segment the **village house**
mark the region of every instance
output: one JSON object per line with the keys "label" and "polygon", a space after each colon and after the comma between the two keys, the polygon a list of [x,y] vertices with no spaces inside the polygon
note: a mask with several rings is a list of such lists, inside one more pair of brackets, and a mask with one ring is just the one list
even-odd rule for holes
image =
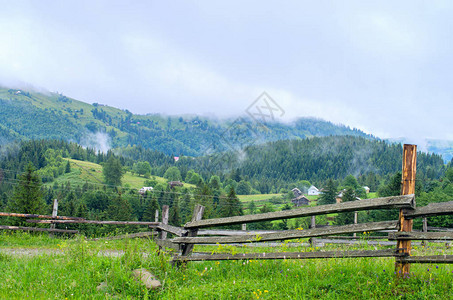
{"label": "village house", "polygon": [[290,201],[297,207],[304,205],[309,205],[309,201],[298,188],[295,188],[291,190],[293,193],[295,197]]}
{"label": "village house", "polygon": [[[339,193],[336,197],[336,202],[337,204],[342,202],[343,194],[346,190],[347,189],[343,189],[343,190],[339,192]],[[361,198],[357,197],[356,196],[355,200],[361,200]]]}
{"label": "village house", "polygon": [[172,188],[176,186],[183,186],[183,183],[179,181],[171,181],[167,183],[170,185],[171,189]]}
{"label": "village house", "polygon": [[153,189],[153,187],[143,187],[139,190],[139,194],[143,195],[148,191],[152,191]]}
{"label": "village house", "polygon": [[303,195],[297,197],[292,199],[291,202],[295,205],[293,206],[298,207],[304,205],[309,205],[309,199],[307,198]]}
{"label": "village house", "polygon": [[320,192],[316,187],[312,185],[308,190],[308,195],[313,196],[317,196],[321,193]]}

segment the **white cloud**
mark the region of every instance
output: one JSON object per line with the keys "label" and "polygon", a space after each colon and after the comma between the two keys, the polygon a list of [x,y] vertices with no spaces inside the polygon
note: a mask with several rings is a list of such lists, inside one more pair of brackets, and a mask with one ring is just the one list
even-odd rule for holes
{"label": "white cloud", "polygon": [[0,10],[0,79],[2,83],[26,82],[88,102],[99,102],[141,113],[192,113],[225,116],[244,114],[247,107],[265,90],[286,110],[285,120],[303,116],[314,116],[360,128],[383,137],[421,137],[452,138],[452,109],[451,70],[453,65],[452,46],[448,41],[452,20],[448,14],[448,8],[402,1],[397,3],[344,3],[337,5],[311,3],[287,4],[275,13],[276,2],[209,4],[182,4],[176,9],[165,2],[142,3],[126,8],[117,1],[98,2],[94,5],[87,1],[71,5],[63,2],[55,6],[45,0],[41,3],[13,1]]}

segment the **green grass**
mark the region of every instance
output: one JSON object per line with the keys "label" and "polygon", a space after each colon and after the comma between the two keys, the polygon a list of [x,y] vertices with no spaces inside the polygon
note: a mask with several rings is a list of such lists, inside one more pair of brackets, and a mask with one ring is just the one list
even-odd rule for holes
{"label": "green grass", "polygon": [[[253,260],[241,261],[195,262],[188,263],[185,268],[174,268],[169,263],[170,256],[166,254],[158,256],[156,246],[151,240],[95,241],[86,241],[80,237],[69,239],[51,239],[44,235],[37,235],[22,233],[1,233],[0,237],[2,248],[6,247],[10,248],[43,246],[48,243],[48,248],[58,249],[62,254],[45,254],[30,256],[20,256],[0,253],[0,298],[5,299],[108,299],[112,298],[125,299],[346,299],[429,299],[441,298],[450,299],[453,286],[453,267],[449,265],[412,265],[410,277],[406,279],[398,279],[394,273],[394,259],[388,258],[328,259],[263,261]],[[137,282],[130,273],[133,269],[142,267],[148,269],[162,282],[163,288],[155,291],[148,291]],[[444,246],[439,244],[427,248],[416,248],[413,253],[419,254],[446,253]],[[277,249],[261,249],[224,247],[223,251],[297,251],[293,248],[283,248]],[[101,255],[107,250],[123,251],[124,255],[120,257]],[[96,288],[102,282],[107,282],[107,288],[101,291]],[[219,250],[219,246],[209,246],[199,250]],[[296,250],[312,251],[313,249],[302,247]],[[363,245],[355,247],[367,248]]]}
{"label": "green grass", "polygon": [[372,192],[371,194],[371,192],[367,194],[367,199],[371,199],[376,198],[378,197],[377,192]]}
{"label": "green grass", "polygon": [[[45,186],[50,186],[55,183],[60,184],[70,182],[72,186],[81,186],[87,182],[94,184],[98,184],[102,185],[104,181],[102,170],[102,166],[98,164],[90,162],[71,159],[66,159],[70,161],[71,167],[71,172],[58,177],[52,182],[46,183]],[[122,178],[122,182],[123,186],[128,186],[134,189],[139,189],[144,186],[144,182],[148,179],[142,176],[134,175],[127,171]],[[154,176],[158,183],[165,183],[168,181],[162,177]],[[184,187],[194,187],[194,185],[190,184],[184,183]]]}
{"label": "green grass", "polygon": [[237,196],[241,202],[248,202],[255,201],[268,200],[272,198],[273,197],[279,197],[283,194],[256,194],[254,195],[237,195]]}

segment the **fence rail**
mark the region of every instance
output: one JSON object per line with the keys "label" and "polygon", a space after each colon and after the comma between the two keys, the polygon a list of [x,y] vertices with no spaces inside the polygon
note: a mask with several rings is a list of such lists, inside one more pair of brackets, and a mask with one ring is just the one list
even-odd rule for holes
{"label": "fence rail", "polygon": [[0,229],[3,230],[9,230],[28,231],[44,232],[59,233],[63,233],[76,234],[80,232],[77,230],[58,229],[44,228],[32,227],[14,226],[10,226],[0,225]]}
{"label": "fence rail", "polygon": [[43,215],[35,214],[12,213],[3,212],[0,212],[0,217],[11,217],[30,218],[37,218],[46,219],[65,220],[83,220],[83,218],[76,217],[60,216]]}
{"label": "fence rail", "polygon": [[172,242],[176,243],[191,244],[211,244],[220,243],[224,244],[233,243],[248,243],[270,241],[304,238],[325,236],[330,235],[360,232],[368,232],[389,229],[397,229],[398,225],[398,221],[386,221],[382,222],[378,222],[338,226],[331,228],[327,227],[304,230],[290,230],[274,233],[268,233],[254,236],[246,235],[222,237],[181,237],[172,239]]}
{"label": "fence rail", "polygon": [[278,220],[283,219],[320,215],[333,213],[348,212],[377,209],[407,208],[405,209],[415,208],[415,197],[412,193],[411,195],[395,196],[358,201],[347,202],[343,203],[319,206],[307,207],[289,210],[251,215],[202,220],[189,222],[183,227],[187,229],[194,228],[198,229],[202,228],[226,225],[231,225],[248,223],[253,222]]}
{"label": "fence rail", "polygon": [[406,219],[411,219],[415,218],[424,217],[444,215],[448,215],[453,214],[453,201],[449,202],[430,203],[426,206],[418,208],[414,210],[405,210],[404,209],[403,214]]}

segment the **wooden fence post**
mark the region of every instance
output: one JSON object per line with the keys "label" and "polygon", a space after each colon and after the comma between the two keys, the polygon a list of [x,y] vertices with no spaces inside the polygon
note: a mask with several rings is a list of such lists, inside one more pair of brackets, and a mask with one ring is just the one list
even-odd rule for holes
{"label": "wooden fence post", "polygon": [[[58,213],[58,199],[56,198],[55,197],[53,205],[52,218],[53,218],[57,217]],[[50,227],[50,229],[55,229],[56,225],[57,224],[51,224]],[[50,233],[50,237],[53,237],[54,236],[53,233]]]}
{"label": "wooden fence post", "polygon": [[[427,218],[425,216],[423,219],[423,231],[425,234],[428,230],[427,222]],[[424,239],[422,242],[422,246],[426,246],[427,244],[427,243]]]}
{"label": "wooden fence post", "polygon": [[[169,212],[169,206],[167,205],[163,205],[162,210],[162,224],[168,224]],[[158,239],[161,240],[165,240],[167,237],[167,232],[162,230],[159,230]],[[155,217],[155,221],[158,222],[159,215],[159,211],[157,210],[156,209]],[[158,246],[158,250],[157,254],[160,255],[162,248],[161,246]]]}
{"label": "wooden fence post", "polygon": [[[195,207],[192,218],[192,222],[201,220],[205,209],[205,207],[198,204]],[[186,256],[190,254],[192,252],[194,245],[192,244],[185,244],[182,248],[182,256]],[[195,229],[190,229],[188,233],[187,232],[187,237],[194,237],[198,235],[198,228],[193,228]]]}
{"label": "wooden fence post", "polygon": [[155,222],[159,222],[159,210],[156,209],[155,216]]}
{"label": "wooden fence post", "polygon": [[[162,224],[166,225],[168,224],[169,214],[169,206],[167,205],[163,205],[162,210]],[[167,232],[165,231],[161,231],[160,238],[160,239],[165,240],[167,237]]]}
{"label": "wooden fence post", "polygon": [[[405,144],[404,146],[403,153],[402,180],[401,195],[415,194],[416,163],[417,155],[417,146]],[[404,219],[403,209],[400,210],[399,218],[400,232],[411,232],[413,225],[413,219]],[[395,263],[395,267],[396,271],[399,276],[410,273],[410,263],[403,262],[397,258]],[[411,252],[411,240],[397,240],[397,248],[399,253],[402,253],[410,256]]]}
{"label": "wooden fence post", "polygon": [[248,224],[244,223],[242,225],[242,230],[245,231],[247,230],[247,225]]}
{"label": "wooden fence post", "polygon": [[[358,213],[356,210],[354,213],[354,224],[358,224]],[[353,233],[353,237],[356,237],[356,233]]]}
{"label": "wooden fence post", "polygon": [[[311,222],[310,229],[312,229],[316,228],[316,216],[311,216]],[[310,238],[309,241],[311,247],[314,248],[315,248],[316,244],[315,238]]]}

